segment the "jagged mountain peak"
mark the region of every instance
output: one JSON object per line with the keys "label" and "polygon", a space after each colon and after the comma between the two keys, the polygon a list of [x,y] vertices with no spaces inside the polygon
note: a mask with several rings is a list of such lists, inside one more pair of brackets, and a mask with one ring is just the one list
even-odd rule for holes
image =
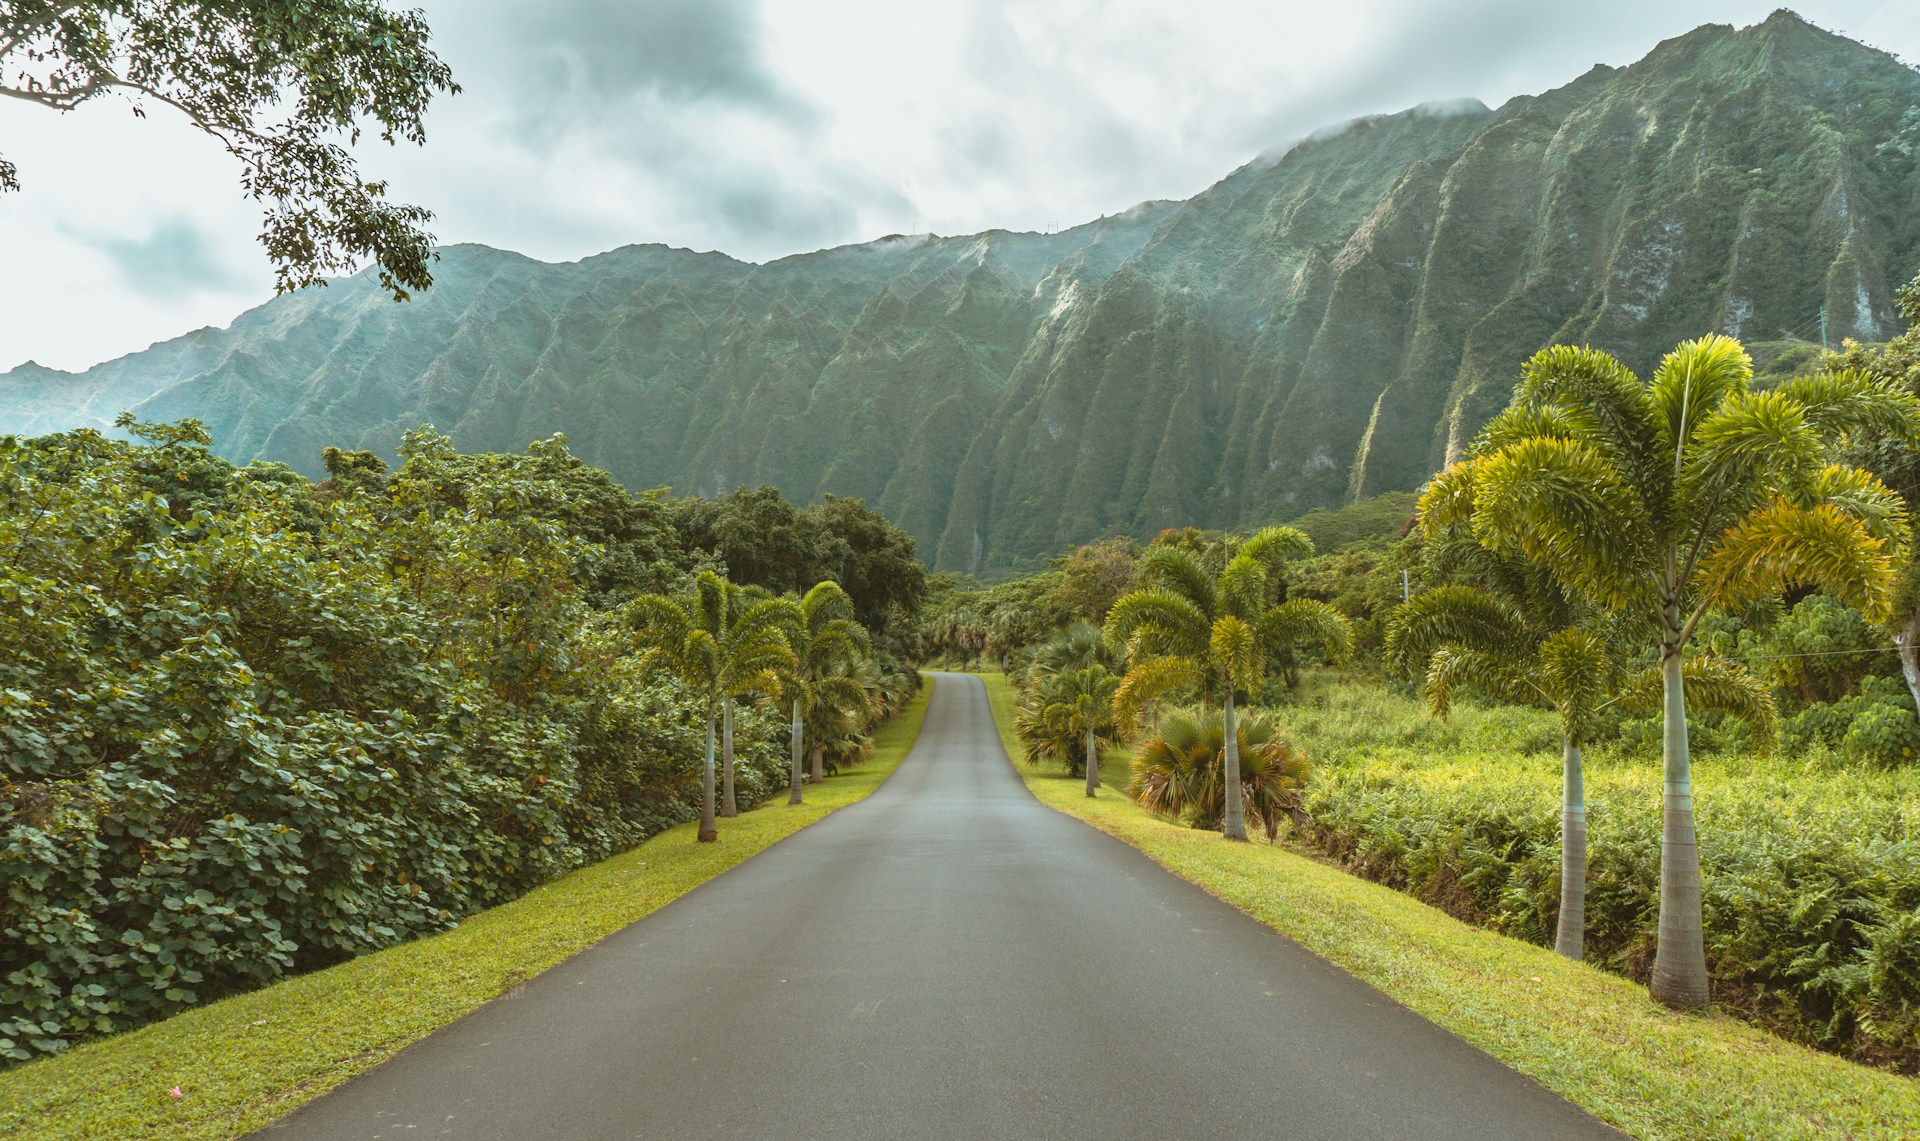
{"label": "jagged mountain peak", "polygon": [[1563,86],[1488,108],[1476,102],[1430,104],[1344,123],[1252,160],[1188,201],[1147,203],[1055,232],[899,235],[756,263],[649,242],[555,265],[475,244],[445,247],[433,291],[395,308],[368,279],[276,299],[219,330],[204,330],[74,375],[26,364],[0,377],[0,431],[104,427],[125,407],[148,419],[200,416],[228,456],[277,458],[314,473],[322,445],[390,449],[408,427],[432,421],[469,449],[516,449],[558,430],[628,485],[707,493],[764,480],[803,500],[828,492],[864,496],[906,526],[938,567],[993,571],[1104,533],[1263,523],[1373,492],[1417,486],[1507,400],[1518,363],[1545,343],[1591,343],[1644,370],[1678,340],[1716,329],[1744,337],[1764,356],[1820,336],[1877,339],[1897,330],[1893,287],[1920,272],[1920,169],[1904,150],[1882,146],[1920,105],[1920,72],[1783,10],[1749,28],[1709,25],[1662,43],[1629,67],[1597,66]]}

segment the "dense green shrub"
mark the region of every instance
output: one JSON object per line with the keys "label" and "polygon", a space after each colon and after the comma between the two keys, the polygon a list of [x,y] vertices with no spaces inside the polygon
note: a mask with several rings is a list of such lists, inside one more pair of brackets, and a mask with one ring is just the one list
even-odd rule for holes
{"label": "dense green shrub", "polygon": [[[675,683],[644,674],[617,629],[588,605],[587,591],[618,592],[599,553],[556,508],[552,470],[573,471],[557,440],[535,446],[544,464],[476,463],[428,431],[408,436],[404,465],[390,476],[335,455],[336,479],[317,488],[277,465],[235,468],[213,456],[194,426],[140,426],[150,443],[130,446],[89,433],[0,443],[0,1056],[18,1060],[437,929],[691,815],[701,754],[700,710]],[[784,786],[785,724],[776,715],[743,710],[738,795],[749,804]],[[639,575],[632,550],[620,573]]]}

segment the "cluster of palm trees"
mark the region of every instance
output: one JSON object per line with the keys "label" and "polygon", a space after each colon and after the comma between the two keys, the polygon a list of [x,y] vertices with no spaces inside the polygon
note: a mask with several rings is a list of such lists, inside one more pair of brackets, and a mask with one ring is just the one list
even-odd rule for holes
{"label": "cluster of palm trees", "polygon": [[792,721],[789,804],[803,803],[803,754],[811,745],[813,781],[824,779],[828,751],[855,752],[864,745],[864,733],[883,708],[869,633],[855,620],[852,600],[836,582],[822,581],[800,598],[776,597],[761,589],[737,585],[710,571],[700,572],[687,596],[643,595],[629,603],[627,612],[637,643],[646,655],[701,696],[704,702],[706,743],[698,840],[716,840],[716,723],[720,756],[720,817],[736,817],[733,715],[737,700],[764,700],[777,703]]}
{"label": "cluster of palm trees", "polygon": [[[1570,347],[1544,349],[1526,365],[1511,406],[1486,427],[1466,457],[1437,476],[1419,501],[1419,521],[1437,563],[1451,563],[1457,579],[1412,599],[1389,622],[1388,659],[1406,670],[1424,669],[1429,702],[1444,713],[1452,691],[1465,683],[1496,697],[1557,709],[1563,721],[1563,875],[1556,949],[1577,959],[1583,952],[1585,862],[1581,751],[1602,710],[1615,703],[1662,709],[1664,788],[1658,945],[1649,988],[1656,999],[1683,1009],[1707,1003],[1708,988],[1686,716],[1689,709],[1726,711],[1749,721],[1761,742],[1770,741],[1778,720],[1769,690],[1731,661],[1688,652],[1695,627],[1708,612],[1739,608],[1794,587],[1818,587],[1878,620],[1886,617],[1908,528],[1904,503],[1871,473],[1831,462],[1848,435],[1867,431],[1920,440],[1920,405],[1904,390],[1858,373],[1838,371],[1754,391],[1750,359],[1736,340],[1713,335],[1679,345],[1645,382],[1603,351]],[[1634,654],[1651,649],[1645,669],[1633,669]]]}
{"label": "cluster of palm trees", "polygon": [[[1245,840],[1248,792],[1259,798],[1258,815],[1271,835],[1285,806],[1268,802],[1269,775],[1282,775],[1281,758],[1261,756],[1260,776],[1250,791],[1242,771],[1242,747],[1247,738],[1235,719],[1238,695],[1257,691],[1271,661],[1311,646],[1339,661],[1351,653],[1352,633],[1347,618],[1327,603],[1311,599],[1278,600],[1278,571],[1288,561],[1312,554],[1312,543],[1301,531],[1288,527],[1268,527],[1241,544],[1214,574],[1192,552],[1177,546],[1152,545],[1136,568],[1139,587],[1115,601],[1102,631],[1108,647],[1123,648],[1129,665],[1113,696],[1114,715],[1123,724],[1136,723],[1153,702],[1173,691],[1196,691],[1203,703],[1220,703],[1220,828],[1227,839]],[[1165,810],[1172,804],[1145,767],[1132,787],[1137,800]]]}

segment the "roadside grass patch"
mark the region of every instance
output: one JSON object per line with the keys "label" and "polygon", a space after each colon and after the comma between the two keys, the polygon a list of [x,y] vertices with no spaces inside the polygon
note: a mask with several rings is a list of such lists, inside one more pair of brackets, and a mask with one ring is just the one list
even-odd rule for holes
{"label": "roadside grass patch", "polygon": [[[1403,894],[1265,842],[1228,843],[1216,834],[1167,823],[1126,800],[1104,762],[1102,795],[1090,800],[1078,780],[1017,762],[1013,765],[1038,800],[1137,847],[1166,868],[1232,904],[1499,1060],[1631,1134],[1648,1139],[1902,1139],[1920,1135],[1920,1082],[1812,1051],[1722,1014],[1677,1014],[1657,1005],[1636,984],[1537,947],[1470,926]],[[1011,726],[1015,689],[1002,675],[983,678],[1008,756],[1019,756]]]}
{"label": "roadside grass patch", "polygon": [[876,731],[873,758],[807,790],[805,805],[788,806],[782,798],[723,822],[718,843],[696,843],[697,821],[670,828],[629,851],[551,882],[514,901],[468,918],[453,930],[374,953],[0,1073],[0,1136],[24,1138],[203,1139],[237,1137],[278,1118],[817,820],[870,794],[894,771],[918,737],[931,693],[931,678],[902,714]]}

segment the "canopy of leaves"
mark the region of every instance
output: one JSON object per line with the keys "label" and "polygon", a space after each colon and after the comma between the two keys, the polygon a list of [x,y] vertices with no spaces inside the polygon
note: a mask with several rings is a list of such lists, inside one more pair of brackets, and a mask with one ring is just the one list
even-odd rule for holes
{"label": "canopy of leaves", "polygon": [[[63,112],[111,93],[124,94],[143,117],[149,102],[171,106],[242,162],[242,186],[249,196],[268,205],[261,241],[276,266],[279,291],[323,283],[327,275],[353,272],[369,256],[379,264],[381,283],[398,301],[431,285],[432,237],[421,228],[432,216],[422,208],[388,201],[385,183],[362,179],[347,147],[358,142],[366,119],[383,141],[424,143],[424,113],[433,95],[459,91],[446,65],[428,47],[429,29],[419,11],[392,12],[382,0],[270,0],[186,5],[167,0],[18,0],[7,5],[0,27],[0,94]],[[0,159],[0,191],[18,188],[17,168]]]}

